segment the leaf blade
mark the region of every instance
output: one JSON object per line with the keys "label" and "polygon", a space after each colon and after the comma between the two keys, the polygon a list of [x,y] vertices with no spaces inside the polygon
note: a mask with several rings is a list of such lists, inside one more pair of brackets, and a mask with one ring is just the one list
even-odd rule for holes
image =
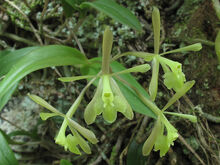
{"label": "leaf blade", "polygon": [[126,8],[119,5],[115,2],[112,0],[95,0],[97,1],[89,2],[85,2],[81,4],[82,9],[83,8],[89,6],[94,8],[101,12],[105,13],[107,15],[117,21],[123,24],[125,24],[139,31],[142,29],[140,23],[136,17]]}
{"label": "leaf blade", "polygon": [[[4,95],[8,92],[13,85],[20,80],[25,76],[30,73],[37,70],[48,67],[54,66],[58,66],[71,65],[78,66],[82,64],[86,64],[87,60],[85,56],[76,49],[70,47],[58,45],[48,45],[50,46],[37,47],[39,48],[35,49],[21,57],[12,67],[10,71],[6,74],[4,79],[0,82],[0,100],[2,99]],[[0,71],[2,67],[3,66],[1,66]]]}
{"label": "leaf blade", "polygon": [[0,148],[0,164],[5,165],[18,165],[18,162],[15,157],[12,151],[4,137],[1,131],[0,132],[0,145],[1,143]]}

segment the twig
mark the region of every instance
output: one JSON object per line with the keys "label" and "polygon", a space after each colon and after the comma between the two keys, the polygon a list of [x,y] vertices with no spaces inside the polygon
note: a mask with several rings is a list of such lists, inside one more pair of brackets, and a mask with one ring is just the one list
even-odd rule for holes
{"label": "twig", "polygon": [[124,136],[124,134],[123,134],[119,136],[115,145],[112,149],[111,155],[110,158],[110,164],[113,165],[115,164],[115,161],[117,156],[122,144]]}
{"label": "twig", "polygon": [[85,55],[84,49],[83,48],[76,35],[73,33],[73,36],[82,54]]}
{"label": "twig", "polygon": [[0,114],[0,118],[5,121],[12,125],[13,126],[20,130],[27,131],[23,129],[19,126],[18,126],[14,123],[5,118],[1,115]]}
{"label": "twig", "polygon": [[207,119],[209,121],[216,123],[220,123],[220,117],[214,116],[210,114],[203,112],[198,112],[202,114],[201,115]]}
{"label": "twig", "polygon": [[49,1],[50,0],[45,0],[45,2],[43,10],[41,14],[40,21],[40,32],[42,35],[43,31],[43,19],[48,5]]}
{"label": "twig", "polygon": [[21,9],[12,2],[8,0],[3,0],[6,2],[12,7],[16,9],[17,11],[23,15],[23,16],[28,22],[30,26],[33,31],[35,36],[40,44],[43,45],[43,43],[37,31],[33,25],[30,20],[25,13],[21,10],[19,10]]}
{"label": "twig", "polygon": [[171,147],[168,152],[169,156],[170,165],[176,165],[177,163],[177,155],[176,154],[172,149]]}
{"label": "twig", "polygon": [[[207,135],[213,139],[214,139],[216,145],[219,151],[218,143],[217,143],[213,134],[209,128],[207,127],[209,127],[207,121],[206,123],[206,127],[208,128],[204,128],[203,124],[196,123],[196,128],[199,139],[201,143],[204,147],[207,151],[208,150],[211,155],[215,155],[216,157],[216,161],[217,161],[219,165],[220,161],[218,157],[215,153],[209,146],[206,141],[205,134],[204,136],[204,131],[205,131]],[[194,105],[189,98],[185,95],[184,98],[186,102],[190,107],[193,110],[195,110],[195,106]],[[194,113],[196,112],[192,111],[194,115],[196,114]],[[204,152],[206,155],[208,154],[204,151]],[[202,112],[202,110],[198,110],[201,112]]]}
{"label": "twig", "polygon": [[6,37],[16,41],[25,43],[26,44],[31,46],[35,46],[39,44],[38,43],[31,41],[16,35],[15,34],[7,33],[3,32],[5,33],[0,33],[0,36]]}
{"label": "twig", "polygon": [[24,4],[31,10],[31,8],[27,1],[28,0],[23,0]]}
{"label": "twig", "polygon": [[99,164],[102,160],[102,156],[100,154],[95,161],[90,164],[91,165],[95,165]]}
{"label": "twig", "polygon": [[178,137],[181,142],[189,149],[200,162],[202,165],[206,165],[200,157],[191,146],[187,143],[183,137],[179,134],[179,137]]}
{"label": "twig", "polygon": [[110,165],[110,161],[107,157],[103,150],[96,144],[97,145],[95,145],[100,153],[100,157],[101,156],[104,161],[105,159],[105,163],[106,161],[107,165]]}
{"label": "twig", "polygon": [[144,132],[149,120],[149,117],[147,116],[145,116],[142,122],[138,132],[136,136],[136,140],[138,143],[142,143],[143,137]]}
{"label": "twig", "polygon": [[85,55],[85,53],[82,46],[80,42],[75,34],[78,30],[80,26],[81,26],[85,19],[86,18],[83,18],[79,20],[76,25],[73,29],[69,28],[68,24],[68,20],[66,23],[71,35],[69,37],[67,40],[67,41],[71,40],[72,36],[74,38],[81,52],[81,53]]}

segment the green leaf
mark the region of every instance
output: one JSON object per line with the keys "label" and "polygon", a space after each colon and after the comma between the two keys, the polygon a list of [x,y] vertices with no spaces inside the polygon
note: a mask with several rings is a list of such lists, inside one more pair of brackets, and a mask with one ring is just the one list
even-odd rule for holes
{"label": "green leaf", "polygon": [[77,6],[79,2],[78,1],[80,0],[61,0],[62,5],[64,10],[64,12],[67,17],[71,17],[73,13],[77,11],[78,10],[79,10],[81,9]]}
{"label": "green leaf", "polygon": [[8,144],[17,144],[15,145],[26,144],[22,142],[17,142],[15,141],[7,134],[1,129],[0,130],[0,131],[4,137]]}
{"label": "green leaf", "polygon": [[18,81],[14,86],[10,87],[12,88],[8,90],[10,91],[4,95],[0,101],[0,111],[2,109],[11,97],[14,92],[16,89],[18,85]]}
{"label": "green leaf", "polygon": [[1,132],[0,130],[0,145],[1,143],[0,148],[0,164],[3,165],[18,165],[18,162],[15,157],[14,154],[9,146],[2,133]]}
{"label": "green leaf", "polygon": [[216,35],[215,46],[215,50],[220,64],[220,31],[219,29],[217,36]]}
{"label": "green leaf", "polygon": [[60,161],[60,165],[72,165],[68,160],[62,159]]}
{"label": "green leaf", "polygon": [[126,160],[126,165],[145,165],[147,160],[147,157],[145,156],[143,156],[142,151],[143,144],[140,144],[135,141],[137,140],[133,140],[129,146],[127,155]]}
{"label": "green leaf", "polygon": [[17,60],[19,60],[23,57],[28,54],[32,51],[40,47],[26,47],[28,48],[24,48],[17,50],[8,50],[0,51],[0,77],[4,75],[9,72],[13,65],[19,61]]}
{"label": "green leaf", "polygon": [[[87,60],[85,56],[76,49],[70,47],[58,45],[49,45],[51,46],[47,46],[39,47],[33,50],[26,54],[22,57],[18,59],[17,60],[17,61],[10,70],[5,76],[5,77],[0,83],[0,101],[4,97],[15,84],[25,76],[30,73],[37,70],[48,67],[55,66],[59,66],[70,65],[79,66],[87,63]],[[3,66],[0,66],[0,70],[1,70]],[[14,60],[13,56],[12,59],[10,60]]]}
{"label": "green leaf", "polygon": [[19,131],[14,131],[9,133],[8,136],[10,137],[22,135],[23,136],[27,136],[35,140],[40,140],[40,138],[37,133],[38,132],[32,131],[18,130]]}
{"label": "green leaf", "polygon": [[135,29],[140,31],[142,29],[140,23],[137,18],[133,15],[131,11],[126,8],[122,6],[117,4],[115,1],[111,0],[95,0],[97,1],[89,2],[85,2],[80,5],[83,8],[89,6],[94,8],[104,13],[110,17],[123,24],[125,24]]}

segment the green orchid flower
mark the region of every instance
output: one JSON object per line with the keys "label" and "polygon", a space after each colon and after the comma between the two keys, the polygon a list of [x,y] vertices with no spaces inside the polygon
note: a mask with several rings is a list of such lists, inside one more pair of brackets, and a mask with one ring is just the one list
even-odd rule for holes
{"label": "green orchid flower", "polygon": [[99,81],[95,94],[91,101],[87,106],[84,113],[84,118],[87,124],[92,124],[95,120],[97,115],[98,115],[102,114],[104,119],[105,120],[110,123],[112,123],[116,120],[117,116],[117,112],[118,112],[122,113],[125,117],[131,120],[134,116],[132,108],[123,95],[121,91],[113,77],[122,74],[133,72],[145,72],[149,70],[150,66],[147,64],[140,65],[114,73],[110,73],[111,52],[112,48],[113,40],[113,35],[108,26],[105,30],[103,38],[102,53],[102,67],[100,73],[101,74],[95,75],[79,76],[73,77],[63,77],[58,79],[62,81],[66,82],[95,77],[95,76],[100,78]]}
{"label": "green orchid flower", "polygon": [[[93,144],[96,144],[98,141],[95,136],[93,132],[78,124],[78,123],[71,119],[72,116],[76,110],[80,103],[83,95],[84,91],[83,92],[76,100],[69,110],[66,115],[65,115],[52,106],[43,99],[35,95],[30,95],[29,93],[29,96],[32,100],[50,111],[52,112],[50,113],[44,112],[40,113],[40,116],[42,120],[46,120],[51,117],[56,116],[60,116],[64,118],[64,120],[58,133],[55,138],[55,143],[56,143],[64,147],[65,150],[68,150],[73,153],[81,155],[81,153],[78,147],[79,145],[83,151],[88,154],[90,154],[91,150],[89,145],[85,139],[86,139]],[[72,134],[68,134],[66,137],[66,130],[68,126],[70,129]]]}
{"label": "green orchid flower", "polygon": [[154,38],[154,53],[140,52],[128,52],[118,55],[113,58],[115,60],[123,56],[130,55],[131,55],[145,59],[145,61],[150,62],[151,62],[152,68],[152,75],[149,87],[149,93],[152,100],[153,101],[156,99],[158,87],[158,81],[159,67],[161,63],[161,65],[164,72],[164,76],[163,77],[165,86],[169,89],[173,89],[176,91],[183,87],[184,83],[186,83],[185,75],[182,71],[182,65],[178,62],[169,59],[162,56],[168,54],[181,52],[192,51],[198,51],[202,49],[202,47],[201,43],[199,43],[193,44],[188,46],[173,50],[162,53],[159,52],[160,48],[160,14],[158,8],[154,7],[153,10],[152,15],[152,19]]}
{"label": "green orchid flower", "polygon": [[[174,141],[178,138],[178,132],[176,128],[168,121],[164,114],[172,115],[188,119],[189,120],[192,122],[197,122],[197,120],[196,116],[184,114],[170,112],[166,112],[163,114],[164,113],[161,113],[159,114],[153,129],[150,135],[145,142],[143,146],[142,151],[143,155],[145,156],[149,155],[151,151],[153,148],[154,146],[154,151],[160,151],[160,157],[164,156],[168,151],[172,144],[173,145],[174,145]],[[164,134],[164,129],[166,129],[166,134]]]}
{"label": "green orchid flower", "polygon": [[133,112],[131,107],[121,92],[117,84],[113,78],[108,75],[105,75],[100,78],[98,87],[96,92],[93,98],[86,108],[84,114],[84,118],[87,124],[90,124],[94,122],[96,118],[96,116],[101,114],[102,112],[103,117],[107,122],[111,123],[115,121],[117,117],[117,112],[121,112],[124,116],[130,120],[133,118]]}
{"label": "green orchid flower", "polygon": [[[178,132],[176,128],[168,121],[165,115],[171,115],[187,119],[191,121],[192,122],[197,122],[197,120],[196,116],[191,115],[172,112],[165,112],[166,110],[188,91],[194,84],[196,82],[192,81],[190,81],[183,84],[183,85],[169,100],[162,110],[160,110],[157,106],[152,100],[147,98],[137,91],[135,90],[137,94],[144,104],[150,108],[157,116],[157,119],[150,135],[146,140],[144,144],[142,149],[142,153],[146,156],[150,154],[151,150],[154,148],[155,151],[160,151],[160,155],[161,157],[165,155],[168,151],[171,145],[173,145],[175,140],[178,138]],[[165,128],[166,130],[166,134],[164,133]]]}

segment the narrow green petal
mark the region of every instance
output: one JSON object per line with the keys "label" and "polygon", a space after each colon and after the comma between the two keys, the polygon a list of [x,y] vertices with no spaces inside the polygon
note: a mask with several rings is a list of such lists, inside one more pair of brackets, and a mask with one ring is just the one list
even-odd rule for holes
{"label": "narrow green petal", "polygon": [[78,134],[76,130],[75,130],[70,127],[71,131],[72,132],[75,137],[76,135],[76,137],[78,141],[78,143],[84,152],[88,154],[91,154],[91,150],[89,144]]}
{"label": "narrow green petal", "polygon": [[152,100],[153,101],[154,101],[157,95],[158,84],[158,80],[159,66],[159,60],[158,62],[157,58],[154,58],[152,62],[152,67],[153,65],[152,70],[152,76],[149,87],[149,93]]}
{"label": "narrow green petal", "polygon": [[185,118],[191,121],[192,122],[196,123],[197,121],[197,117],[193,115],[184,114],[171,112],[163,112],[166,114],[172,115],[180,117]]}
{"label": "narrow green petal", "polygon": [[220,65],[220,30],[219,30],[215,40],[215,49],[219,62]]}
{"label": "narrow green petal", "polygon": [[161,129],[162,125],[160,119],[161,118],[158,118],[154,127],[150,135],[145,142],[143,146],[142,151],[143,155],[145,156],[149,155],[157,139],[157,136],[161,133]]}
{"label": "narrow green petal", "polygon": [[195,83],[194,79],[193,81],[189,81],[184,84],[183,87],[176,92],[164,107],[162,110],[163,111],[164,111],[168,108],[174,103],[181,97],[191,88],[192,88],[192,87]]}
{"label": "narrow green petal", "polygon": [[94,108],[94,103],[96,102],[92,101],[87,105],[87,106],[84,112],[84,119],[87,124],[88,125],[92,124],[95,120],[97,115]]}
{"label": "narrow green petal", "polygon": [[133,110],[132,109],[130,105],[128,103],[127,106],[125,113],[124,111],[123,114],[127,119],[132,120],[134,116]]}
{"label": "narrow green petal", "polygon": [[78,80],[86,79],[95,77],[97,75],[87,75],[85,76],[81,76],[67,77],[61,77],[57,79],[61,81],[64,82],[72,82]]}
{"label": "narrow green petal", "polygon": [[94,100],[94,108],[96,115],[100,115],[103,111],[104,105],[102,98],[101,100],[101,95],[99,99],[98,97],[95,102]]}
{"label": "narrow green petal", "polygon": [[29,94],[28,95],[33,101],[42,106],[49,110],[62,116],[65,116],[55,108],[48,103],[43,99],[38,96]]}
{"label": "narrow green petal", "polygon": [[198,43],[194,44],[181,48],[169,51],[159,54],[159,55],[163,55],[167,54],[180,52],[193,51],[198,51],[202,49],[202,47],[201,43]]}
{"label": "narrow green petal", "polygon": [[91,131],[83,127],[76,122],[69,118],[68,119],[69,127],[71,127],[75,129],[89,141],[94,144],[96,144],[98,141],[94,133]]}
{"label": "narrow green petal", "polygon": [[78,139],[74,136],[73,136],[70,134],[69,134],[66,139],[68,146],[68,150],[69,148],[70,152],[80,155],[81,155],[81,152],[79,150],[77,146],[78,144]]}
{"label": "narrow green petal", "polygon": [[94,96],[92,100],[94,103],[94,110],[96,113],[96,115],[100,115],[102,112],[104,107],[104,103],[102,99],[103,85],[103,83],[102,78],[100,78],[98,86]]}
{"label": "narrow green petal", "polygon": [[122,113],[126,111],[127,105],[126,100],[123,100],[125,99],[121,97],[117,95],[116,95],[113,102],[114,106],[114,109],[117,111]]}
{"label": "narrow green petal", "polygon": [[44,112],[40,113],[40,116],[42,120],[46,120],[51,117],[56,116],[58,115],[55,113],[42,113]]}
{"label": "narrow green petal", "polygon": [[104,32],[103,38],[102,51],[102,73],[104,74],[108,74],[109,72],[109,67],[111,55],[112,46],[113,42],[113,36],[112,32],[108,26],[107,26]]}
{"label": "narrow green petal", "polygon": [[116,81],[112,78],[111,77],[110,81],[113,93],[115,96],[114,102],[115,110],[120,112],[123,113],[124,116],[130,120],[133,119],[133,115],[134,117],[133,111],[130,105],[127,101],[126,99],[120,90],[120,89],[117,84]]}
{"label": "narrow green petal", "polygon": [[121,54],[120,54],[113,57],[112,59],[113,61],[121,57],[130,55],[131,56],[140,57],[138,58],[143,58],[144,60],[149,62],[150,61],[157,55],[159,54],[150,53],[146,52],[126,52]]}
{"label": "narrow green petal", "polygon": [[154,34],[154,53],[157,54],[159,53],[160,41],[160,13],[158,8],[157,7],[153,7],[152,17],[152,21]]}
{"label": "narrow green petal", "polygon": [[85,121],[88,125],[93,123],[95,120],[97,115],[101,114],[103,109],[102,92],[103,90],[102,79],[100,79],[98,84],[97,89],[94,95],[94,96],[90,102],[87,106],[84,112],[84,117]]}
{"label": "narrow green petal", "polygon": [[148,71],[149,69],[150,71],[150,67],[151,68],[149,64],[141,64],[143,65],[139,65],[125,70],[118,72],[112,74],[112,76],[116,75],[129,73],[134,72],[139,72],[143,73]]}

